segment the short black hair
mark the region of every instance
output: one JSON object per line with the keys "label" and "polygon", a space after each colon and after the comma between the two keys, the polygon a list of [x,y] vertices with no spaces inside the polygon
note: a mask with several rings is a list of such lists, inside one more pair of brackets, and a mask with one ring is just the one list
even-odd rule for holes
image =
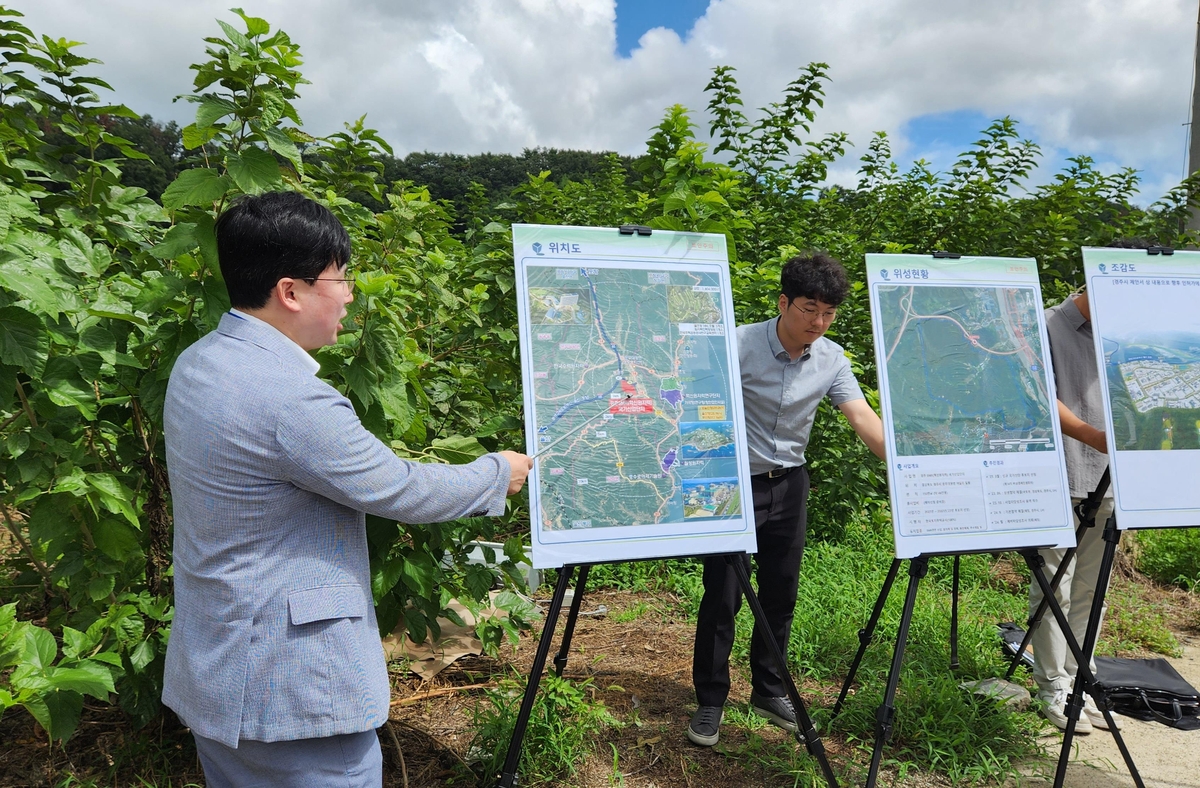
{"label": "short black hair", "polygon": [[281,278],[313,280],[332,263],[344,268],[350,260],[351,248],[348,232],[328,208],[296,192],[269,192],[254,196],[245,196],[234,202],[216,221],[215,230],[219,263],[232,306],[253,309],[262,308],[269,299],[271,291]]}
{"label": "short black hair", "polygon": [[797,298],[808,298],[820,301],[836,307],[846,300],[850,290],[850,285],[845,269],[837,259],[827,253],[820,251],[807,251],[788,260],[781,269],[781,293],[791,302]]}

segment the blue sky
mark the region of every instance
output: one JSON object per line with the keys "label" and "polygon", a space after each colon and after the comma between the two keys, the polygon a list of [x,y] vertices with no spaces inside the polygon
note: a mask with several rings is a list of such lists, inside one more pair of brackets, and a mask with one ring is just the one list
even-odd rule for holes
{"label": "blue sky", "polygon": [[709,5],[709,0],[616,0],[617,52],[623,57],[629,57],[642,35],[651,28],[664,27],[673,30],[681,39],[685,38],[697,20],[704,15]]}

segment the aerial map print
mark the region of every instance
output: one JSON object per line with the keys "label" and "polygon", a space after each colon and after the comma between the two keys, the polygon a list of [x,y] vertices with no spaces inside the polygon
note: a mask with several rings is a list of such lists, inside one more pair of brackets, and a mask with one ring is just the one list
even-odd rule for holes
{"label": "aerial map print", "polygon": [[1113,420],[1113,436],[1119,450],[1159,450],[1200,449],[1200,336],[1188,333],[1162,333],[1115,340],[1105,336],[1104,346]]}
{"label": "aerial map print", "polygon": [[885,357],[897,456],[973,454],[1020,451],[1051,451],[1055,447],[1046,364],[1042,357],[1038,318],[1041,298],[1033,287],[924,286],[879,285],[877,289],[886,348]]}
{"label": "aerial map print", "polygon": [[682,522],[696,518],[732,518],[741,512],[725,325],[722,319],[719,282],[715,275],[613,268],[531,266],[527,268],[541,508],[543,529],[558,530]]}

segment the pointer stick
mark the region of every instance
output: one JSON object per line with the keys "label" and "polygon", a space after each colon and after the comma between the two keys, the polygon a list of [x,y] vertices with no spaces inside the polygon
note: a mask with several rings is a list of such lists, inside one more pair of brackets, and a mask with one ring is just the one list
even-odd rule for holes
{"label": "pointer stick", "polygon": [[[537,458],[551,448],[572,435],[584,426],[609,412],[605,409],[589,418],[574,428],[545,446],[540,447],[537,452],[530,456],[531,461]],[[626,395],[625,399],[630,399],[632,395]]]}

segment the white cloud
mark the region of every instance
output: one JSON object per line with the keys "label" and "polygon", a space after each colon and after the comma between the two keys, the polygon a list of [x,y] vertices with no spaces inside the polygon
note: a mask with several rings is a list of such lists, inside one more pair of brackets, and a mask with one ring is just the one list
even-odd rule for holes
{"label": "white cloud", "polygon": [[[776,100],[800,67],[812,60],[828,61],[832,80],[816,131],[845,130],[857,145],[840,171],[855,163],[875,129],[889,130],[900,155],[917,152],[895,135],[911,117],[965,109],[1020,118],[1025,132],[1049,148],[1092,155],[1109,165],[1142,167],[1156,187],[1175,178],[1182,166],[1182,124],[1187,118],[1194,38],[1194,6],[1181,0],[995,0],[985,3],[950,0],[716,0],[684,39],[664,28],[647,31],[629,59],[616,56],[614,0],[409,0],[405,2],[334,0],[246,0],[242,7],[291,33],[307,59],[300,111],[311,133],[328,133],[364,113],[398,151],[514,151],[536,145],[638,152],[666,107],[679,102],[692,109],[705,139],[703,87],[718,62],[736,66],[748,109]],[[191,105],[171,104],[172,96],[189,91],[192,75],[186,66],[203,58],[203,36],[221,34],[214,18],[234,20],[223,2],[164,3],[153,0],[39,0],[23,10],[35,31],[89,42],[83,52],[106,61],[97,71],[114,85],[119,100],[158,117],[187,121]]]}

